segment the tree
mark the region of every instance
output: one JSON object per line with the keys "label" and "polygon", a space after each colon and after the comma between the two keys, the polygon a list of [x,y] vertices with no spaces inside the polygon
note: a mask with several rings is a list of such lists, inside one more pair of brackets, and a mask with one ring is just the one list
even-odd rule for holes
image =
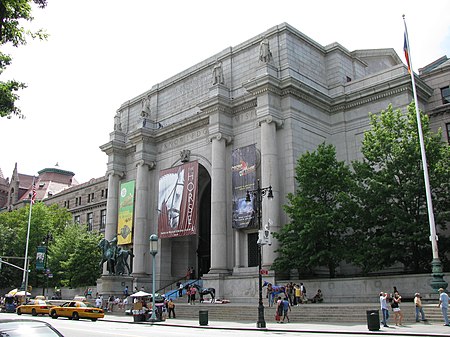
{"label": "tree", "polygon": [[[418,272],[430,271],[431,250],[429,225],[424,180],[414,104],[410,104],[405,114],[400,110],[393,110],[391,105],[379,114],[370,114],[371,129],[365,133],[362,146],[363,162],[353,162],[357,184],[354,194],[360,206],[355,218],[352,246],[355,250],[351,260],[363,269],[364,274],[401,263],[407,271]],[[450,221],[450,148],[443,141],[440,133],[434,133],[430,130],[428,117],[422,114],[421,119],[427,158],[437,231],[445,230],[445,223]],[[441,258],[448,250],[447,245],[439,244]],[[447,239],[442,235],[440,244]]]}
{"label": "tree", "polygon": [[347,247],[345,241],[347,233],[350,214],[346,209],[349,204],[349,193],[352,183],[350,179],[351,175],[349,167],[343,162],[337,161],[335,147],[322,143],[314,153],[307,152],[298,159],[296,169],[296,181],[298,186],[295,194],[288,194],[289,204],[283,207],[291,219],[279,232],[273,234],[280,242],[279,254],[272,267],[279,271],[285,271],[296,268],[299,272],[317,267],[324,266],[328,268],[330,277],[334,277],[337,265],[346,257]]}
{"label": "tree", "polygon": [[98,264],[101,260],[101,252],[98,247],[98,243],[102,237],[99,233],[88,231],[86,225],[75,224],[71,224],[66,226],[63,232],[53,242],[49,256],[49,266],[54,276],[51,282],[55,285],[59,284],[70,287],[77,287],[95,284],[97,279],[101,276],[101,269]]}
{"label": "tree", "polygon": [[[31,2],[37,4],[39,8],[44,8],[47,4],[47,0],[0,0],[0,45],[5,45],[9,43],[16,47],[26,44],[27,35],[33,39],[38,38],[42,40],[48,37],[41,29],[36,32],[31,32],[20,25],[21,20],[29,21],[33,21]],[[18,98],[17,91],[26,87],[24,83],[13,80],[6,81],[0,81],[0,117],[10,117],[15,114],[21,118],[25,117],[21,114],[21,109],[15,105]],[[12,59],[10,55],[5,54],[0,51],[0,75],[6,67],[11,64]]]}
{"label": "tree", "polygon": [[[38,246],[41,246],[43,239],[48,232],[51,232],[53,236],[58,236],[63,230],[66,224],[71,221],[71,213],[55,204],[56,205],[47,206],[40,202],[36,202],[32,208],[32,214],[30,224],[30,231],[28,247],[28,255],[30,258],[30,266],[29,283],[35,285],[38,283],[38,276],[42,273],[35,270],[35,259]],[[26,244],[29,214],[29,206],[27,206],[11,212],[4,212],[0,213],[0,229],[2,233],[0,240],[0,256],[24,257]],[[15,268],[3,266],[0,275],[0,287],[20,286],[23,272]],[[23,266],[23,260],[13,258],[10,262],[16,265]]]}

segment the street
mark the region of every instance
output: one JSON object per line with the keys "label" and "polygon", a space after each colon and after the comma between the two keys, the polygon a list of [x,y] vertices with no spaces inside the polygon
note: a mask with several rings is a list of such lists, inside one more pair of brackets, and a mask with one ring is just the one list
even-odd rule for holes
{"label": "street", "polygon": [[216,337],[237,336],[243,335],[250,337],[262,336],[266,337],[295,336],[310,337],[320,335],[321,337],[344,336],[361,337],[370,334],[378,334],[388,336],[443,336],[448,337],[450,333],[450,328],[435,324],[414,324],[397,327],[384,328],[379,331],[368,331],[366,325],[362,324],[329,323],[325,324],[307,323],[268,324],[267,329],[257,330],[254,323],[224,322],[211,322],[207,327],[201,327],[197,321],[177,320],[155,324],[143,323],[132,323],[132,317],[126,316],[111,316],[106,319],[95,322],[88,320],[75,321],[64,318],[53,319],[46,316],[34,317],[30,315],[23,315],[19,316],[15,314],[0,313],[0,319],[34,319],[48,322],[57,329],[66,337],[104,337],[109,336],[116,337],[140,337],[149,335],[158,337],[175,336],[186,337],[203,335]]}

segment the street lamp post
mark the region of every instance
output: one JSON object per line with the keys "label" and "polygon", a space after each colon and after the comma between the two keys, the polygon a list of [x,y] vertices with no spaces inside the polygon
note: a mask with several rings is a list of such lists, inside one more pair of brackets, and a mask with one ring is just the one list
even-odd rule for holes
{"label": "street lamp post", "polygon": [[[262,215],[262,201],[264,196],[270,199],[274,199],[273,198],[272,186],[261,188],[260,185],[260,181],[258,180],[256,189],[247,191],[246,196],[246,202],[251,202],[250,194],[253,194],[254,205],[253,205],[257,220],[258,229],[261,231],[262,229],[262,221],[261,223]],[[260,240],[261,235],[259,235],[258,244],[258,286],[259,296],[258,313],[257,328],[266,328],[266,324],[264,316],[264,309],[262,291],[262,247],[265,243]]]}
{"label": "street lamp post", "polygon": [[152,312],[150,320],[152,321],[156,321],[156,313],[155,298],[155,294],[156,280],[155,276],[156,270],[156,258],[155,258],[158,252],[158,237],[156,234],[152,234],[149,239],[150,241],[150,254],[151,254],[153,258],[152,259]]}
{"label": "street lamp post", "polygon": [[47,270],[48,252],[48,248],[49,242],[53,240],[52,234],[49,231],[44,238],[43,244],[45,245],[45,249],[44,266],[44,279],[43,294],[42,294],[45,298],[45,293],[47,287],[48,290],[48,280],[49,274]]}

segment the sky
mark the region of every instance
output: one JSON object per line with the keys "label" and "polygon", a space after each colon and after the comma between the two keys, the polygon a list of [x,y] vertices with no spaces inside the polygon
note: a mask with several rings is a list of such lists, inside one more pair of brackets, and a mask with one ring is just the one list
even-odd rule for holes
{"label": "sky", "polygon": [[81,183],[103,176],[106,172],[107,156],[98,148],[109,141],[109,135],[113,130],[113,117],[123,103],[147,91],[154,85],[220,52],[261,34],[274,26],[286,22],[323,46],[337,41],[350,51],[361,49],[394,48],[404,63],[403,44],[404,25],[402,15],[406,16],[413,67],[415,71],[445,55],[450,56],[450,0],[410,1],[354,1],[244,0],[213,1],[207,0],[168,0],[162,1],[140,0],[49,0],[46,9],[34,8],[31,29],[44,28],[49,35],[48,41],[30,41],[27,45],[16,48],[2,45],[2,50],[13,56],[13,63],[1,75],[0,80],[15,79],[26,83],[29,87],[19,92],[20,99],[17,103],[26,119],[0,118],[0,168],[5,178],[11,177],[16,162],[20,174],[36,175],[41,169],[55,167],[56,162],[60,168],[74,172],[76,180]]}

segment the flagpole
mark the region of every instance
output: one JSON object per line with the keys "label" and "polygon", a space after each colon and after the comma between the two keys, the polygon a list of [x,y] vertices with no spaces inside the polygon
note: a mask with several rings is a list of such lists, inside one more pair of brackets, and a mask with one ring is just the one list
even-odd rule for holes
{"label": "flagpole", "polygon": [[23,272],[22,287],[24,288],[25,296],[25,302],[27,302],[28,280],[28,250],[29,246],[30,226],[31,222],[32,206],[34,202],[36,194],[35,187],[35,179],[33,176],[32,191],[30,201],[29,215],[28,220],[27,232],[26,243],[25,254]]}
{"label": "flagpole", "polygon": [[406,23],[405,15],[402,15],[405,29],[405,56],[406,56],[412,83],[414,102],[414,107],[416,114],[418,133],[419,137],[422,161],[426,195],[430,232],[430,239],[432,247],[432,276],[431,287],[437,292],[439,288],[447,289],[448,283],[444,281],[443,276],[444,276],[441,262],[439,258],[438,245],[437,243],[438,239],[436,232],[434,213],[432,201],[431,189],[429,179],[428,167],[425,149],[422,127],[420,111],[418,107],[418,102],[415,81],[411,57],[410,47]]}

